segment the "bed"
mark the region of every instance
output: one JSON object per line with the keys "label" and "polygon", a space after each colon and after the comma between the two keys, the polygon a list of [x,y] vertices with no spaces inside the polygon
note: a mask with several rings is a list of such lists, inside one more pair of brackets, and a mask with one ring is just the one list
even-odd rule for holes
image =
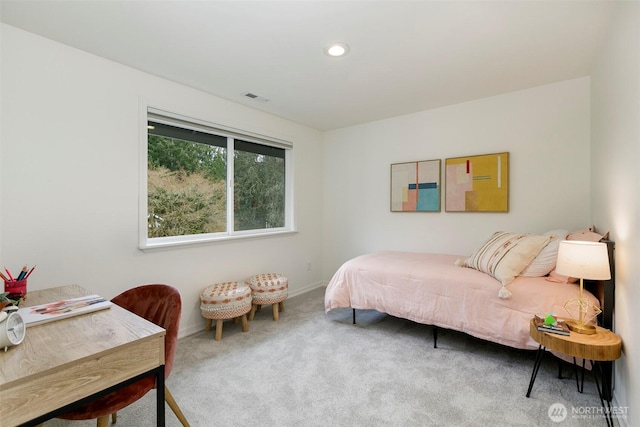
{"label": "bed", "polygon": [[[529,335],[529,323],[532,316],[551,312],[563,316],[567,316],[564,304],[579,293],[579,284],[549,280],[549,275],[530,277],[515,274],[510,280],[461,264],[461,260],[469,260],[466,256],[408,252],[384,251],[358,256],[344,263],[336,272],[327,286],[325,294],[325,312],[340,308],[352,308],[354,324],[356,309],[373,309],[393,316],[436,327],[460,331],[475,337],[519,349],[537,349],[538,345]],[[585,297],[603,310],[597,322],[610,329],[612,325],[613,287],[613,275],[607,283],[585,281]],[[613,242],[608,241],[611,268],[613,274]],[[547,242],[542,249],[552,244],[557,238]],[[537,256],[542,256],[542,250],[538,248]],[[532,265],[533,260],[522,261]],[[486,243],[481,249],[486,250]]]}

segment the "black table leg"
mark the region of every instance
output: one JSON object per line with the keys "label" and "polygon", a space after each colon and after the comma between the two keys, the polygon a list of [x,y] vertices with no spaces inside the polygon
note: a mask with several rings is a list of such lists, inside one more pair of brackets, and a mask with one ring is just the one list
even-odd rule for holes
{"label": "black table leg", "polygon": [[158,370],[156,374],[157,411],[157,426],[165,427],[165,365],[161,365]]}
{"label": "black table leg", "polygon": [[[563,379],[562,370],[562,365],[563,361],[562,360],[558,358],[558,379]],[[575,357],[574,359],[574,364],[575,362]]]}
{"label": "black table leg", "polygon": [[527,393],[526,392],[526,397],[529,398],[536,377],[544,355],[546,348],[541,345],[540,344],[536,355],[536,360],[535,360],[531,378],[530,381]]}

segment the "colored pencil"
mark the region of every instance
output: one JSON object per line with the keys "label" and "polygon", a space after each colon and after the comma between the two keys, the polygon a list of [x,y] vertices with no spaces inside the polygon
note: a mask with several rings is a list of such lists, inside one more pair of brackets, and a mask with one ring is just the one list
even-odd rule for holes
{"label": "colored pencil", "polygon": [[25,279],[29,277],[35,268],[37,266],[35,265],[29,270],[30,271],[26,274]]}
{"label": "colored pencil", "polygon": [[24,279],[27,274],[28,269],[27,265],[24,265],[17,279],[17,281],[20,281]]}

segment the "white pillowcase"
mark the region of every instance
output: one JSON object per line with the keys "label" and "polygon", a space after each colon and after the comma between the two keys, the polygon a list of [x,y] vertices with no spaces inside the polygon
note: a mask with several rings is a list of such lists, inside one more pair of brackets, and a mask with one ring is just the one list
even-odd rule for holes
{"label": "white pillowcase", "polygon": [[540,252],[535,258],[520,274],[521,276],[530,277],[542,277],[547,275],[555,268],[560,241],[565,240],[569,230],[553,230],[545,233],[543,235],[552,237],[552,239]]}

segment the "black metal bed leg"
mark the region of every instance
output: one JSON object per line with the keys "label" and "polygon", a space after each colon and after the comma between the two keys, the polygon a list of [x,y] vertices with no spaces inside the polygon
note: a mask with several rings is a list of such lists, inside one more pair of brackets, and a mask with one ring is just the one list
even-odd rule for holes
{"label": "black metal bed leg", "polygon": [[356,309],[354,308],[352,308],[352,315],[353,317],[352,324],[356,324]]}
{"label": "black metal bed leg", "polygon": [[433,328],[434,347],[435,348],[437,348],[438,329],[438,327],[434,325]]}
{"label": "black metal bed leg", "polygon": [[546,348],[541,345],[539,345],[537,352],[531,377],[527,393],[526,392],[526,397],[529,398],[534,383],[545,352]]}

